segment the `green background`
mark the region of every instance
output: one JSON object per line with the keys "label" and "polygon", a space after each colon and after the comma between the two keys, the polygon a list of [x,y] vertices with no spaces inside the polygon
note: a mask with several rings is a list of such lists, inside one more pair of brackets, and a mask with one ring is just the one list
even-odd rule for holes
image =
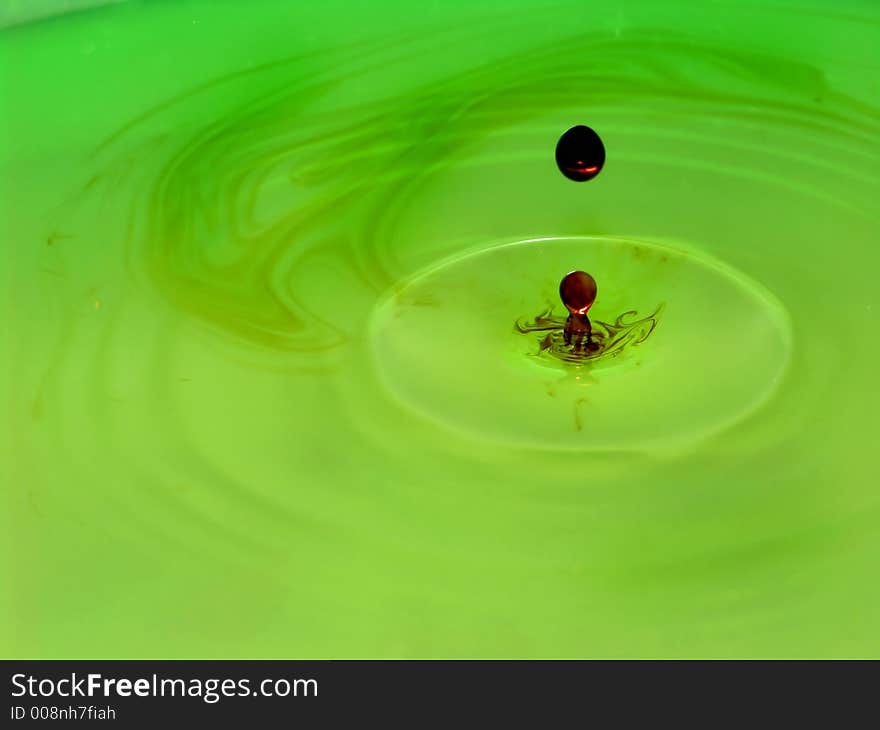
{"label": "green background", "polygon": [[[9,657],[869,657],[880,656],[877,331],[880,10],[874,2],[536,2],[126,2],[27,22],[22,3],[0,3],[0,235],[3,292],[0,546],[0,654]],[[750,417],[674,451],[646,449],[638,437],[621,449],[532,447],[460,430],[408,408],[377,375],[373,313],[388,291],[449,256],[500,243],[549,236],[627,236],[658,241],[722,261],[773,294],[790,320],[791,351],[785,377]],[[572,184],[554,168],[552,150],[561,132],[579,122],[595,127],[607,145],[607,167],[590,183]],[[730,313],[700,321],[686,345],[690,366],[665,385],[663,398],[689,399],[694,378],[725,388],[725,372],[703,366],[700,342],[716,328],[749,338],[749,328]],[[475,410],[492,367],[468,367],[471,350],[452,347],[423,366],[442,383],[454,376],[470,379]],[[628,397],[625,415],[637,423],[642,411]],[[663,337],[663,321],[643,352]]]}

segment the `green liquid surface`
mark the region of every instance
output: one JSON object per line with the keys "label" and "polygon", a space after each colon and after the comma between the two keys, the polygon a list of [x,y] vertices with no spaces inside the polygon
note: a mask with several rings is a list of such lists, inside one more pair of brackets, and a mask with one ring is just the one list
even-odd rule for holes
{"label": "green liquid surface", "polygon": [[[439,265],[397,288],[378,310],[372,336],[378,369],[388,388],[417,411],[482,438],[550,450],[571,449],[582,451],[679,451],[747,416],[765,402],[781,379],[790,359],[791,338],[787,317],[781,305],[759,287],[724,266],[678,249],[625,239],[576,237],[534,240],[487,248]],[[533,313],[551,311],[559,297],[556,273],[586,260],[599,281],[608,282],[590,313],[599,339],[610,322],[619,322],[621,344],[590,358],[573,357],[557,330],[555,346],[546,346],[546,332],[525,338],[521,318],[515,328],[502,326],[530,307]],[[646,324],[648,328],[626,337],[626,322]]]}
{"label": "green liquid surface", "polygon": [[[4,292],[2,462],[0,654],[11,657],[880,657],[880,510],[874,454],[878,430],[876,269],[880,262],[880,12],[869,2],[512,2],[414,6],[409,3],[120,3],[30,22],[0,6],[0,238]],[[664,306],[649,339],[584,369],[538,355],[538,338],[514,328],[555,304],[554,286],[571,269],[589,270],[598,280],[597,319]],[[586,123],[604,139],[608,161],[594,181],[573,184],[557,170],[552,152],[561,132]]]}

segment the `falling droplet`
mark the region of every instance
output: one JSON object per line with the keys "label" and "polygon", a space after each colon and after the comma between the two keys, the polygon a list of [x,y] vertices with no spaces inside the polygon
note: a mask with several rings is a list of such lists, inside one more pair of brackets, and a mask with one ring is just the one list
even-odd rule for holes
{"label": "falling droplet", "polygon": [[579,125],[571,128],[561,136],[556,147],[556,162],[563,175],[572,180],[580,182],[592,179],[602,170],[605,160],[605,148],[598,134],[591,128],[583,125]]}

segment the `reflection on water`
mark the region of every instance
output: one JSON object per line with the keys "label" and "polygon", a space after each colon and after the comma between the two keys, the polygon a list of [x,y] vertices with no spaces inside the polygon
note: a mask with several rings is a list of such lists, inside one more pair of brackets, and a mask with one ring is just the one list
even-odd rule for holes
{"label": "reflection on water", "polygon": [[[878,501],[870,464],[880,397],[873,383],[880,347],[873,337],[878,257],[878,28],[867,7],[844,14],[694,4],[691,14],[645,2],[550,8],[519,0],[503,13],[434,9],[418,23],[398,7],[349,21],[321,8],[278,11],[276,5],[130,4],[4,32],[10,56],[8,122],[16,143],[4,142],[12,346],[7,447],[11,471],[8,581],[15,586],[0,647],[25,656],[659,656],[876,655],[880,650],[876,581]],[[546,452],[546,444],[486,443],[476,429],[459,433],[404,409],[379,379],[368,326],[382,295],[443,257],[489,243],[550,236],[638,236],[684,243],[730,264],[770,290],[791,316],[792,366],[755,413],[685,451],[656,457],[624,448],[611,453]],[[450,348],[419,367],[427,396],[453,381],[467,397],[438,405],[468,415],[517,407],[517,393],[486,403],[499,371],[469,367],[469,350]],[[709,314],[679,340],[695,366],[689,382],[741,406],[733,363],[699,371],[700,334],[718,326],[748,346],[778,332],[760,318],[717,322]],[[609,161],[589,186],[562,180],[552,157],[559,131],[584,120],[601,130]],[[587,384],[560,408],[571,444],[606,422],[628,437],[641,421],[620,419]],[[684,389],[659,389],[627,411],[686,402],[694,424],[714,423],[703,401]],[[660,328],[636,353],[652,349],[677,319],[670,297]],[[499,324],[506,337],[516,313],[539,312],[544,303],[523,299]],[[603,298],[610,329],[631,303]],[[562,386],[548,376],[540,397],[560,402]],[[627,270],[610,262],[602,286]],[[640,312],[668,298],[660,291]]]}

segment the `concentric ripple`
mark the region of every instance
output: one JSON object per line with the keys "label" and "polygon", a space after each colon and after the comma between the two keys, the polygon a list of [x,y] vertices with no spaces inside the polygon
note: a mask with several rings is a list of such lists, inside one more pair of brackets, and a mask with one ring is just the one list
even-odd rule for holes
{"label": "concentric ripple", "polygon": [[[877,87],[879,17],[870,3],[697,2],[438,3],[408,4],[135,2],[2,31],[4,135],[0,135],[8,339],[7,455],[7,635],[0,638],[8,656],[89,657],[669,656],[861,655],[878,652],[876,436],[880,241],[880,99]],[[598,320],[624,329],[648,316],[621,348],[578,371],[514,325],[550,317],[561,272],[601,268]],[[601,176],[582,186],[561,177],[552,153],[561,133],[579,123],[597,130],[608,152]],[[454,300],[442,290],[456,274],[473,283]],[[420,324],[433,316],[439,337],[426,339]],[[386,292],[419,293],[410,306]]]}
{"label": "concentric ripple", "polygon": [[[492,247],[430,269],[399,288],[377,310],[372,332],[375,355],[383,381],[407,405],[475,436],[553,448],[640,450],[682,445],[715,432],[755,409],[779,382],[790,358],[791,334],[786,312],[773,296],[739,272],[694,252],[624,238],[555,238]],[[526,312],[546,312],[557,296],[559,274],[575,268],[587,268],[599,283],[600,295],[590,313],[597,321],[618,319],[622,313],[664,311],[651,337],[636,338],[610,356],[573,363],[540,359],[542,334],[530,336],[512,324]]]}

